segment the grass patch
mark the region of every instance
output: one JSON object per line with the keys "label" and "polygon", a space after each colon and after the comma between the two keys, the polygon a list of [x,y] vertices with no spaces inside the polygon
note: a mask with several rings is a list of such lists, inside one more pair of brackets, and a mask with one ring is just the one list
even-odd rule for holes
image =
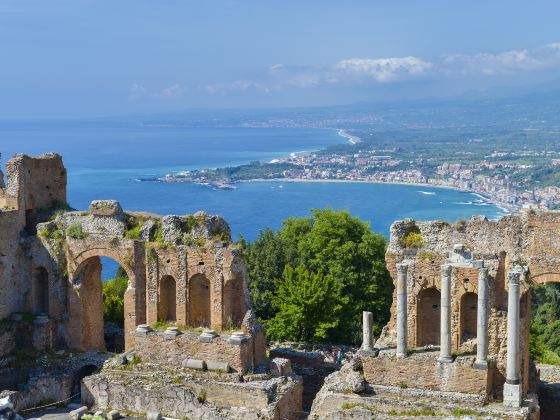
{"label": "grass patch", "polygon": [[435,410],[431,409],[414,409],[398,411],[397,411],[393,409],[387,412],[388,415],[392,416],[409,417],[432,416],[437,416],[438,414]]}
{"label": "grass patch", "polygon": [[479,413],[471,409],[465,408],[457,408],[453,410],[452,411],[452,415],[455,416],[474,415],[478,415]]}
{"label": "grass patch", "polygon": [[341,405],[341,409],[344,410],[350,410],[356,408],[360,408],[373,412],[373,409],[363,404],[355,402],[346,402]]}
{"label": "grass patch", "polygon": [[66,231],[66,235],[71,238],[76,239],[85,239],[88,235],[87,233],[83,231],[83,228],[82,223],[78,222],[73,222],[73,223],[69,225]]}
{"label": "grass patch", "polygon": [[151,325],[151,327],[155,330],[164,330],[171,326],[173,326],[175,325],[171,323],[166,321],[158,321]]}
{"label": "grass patch", "polygon": [[537,361],[540,363],[551,365],[560,365],[560,356],[556,353],[550,350],[546,349],[543,353],[541,358]]}
{"label": "grass patch", "polygon": [[207,394],[205,389],[203,388],[201,388],[198,393],[198,394],[197,398],[200,403],[205,403],[207,398]]}
{"label": "grass patch", "polygon": [[38,234],[38,236],[46,240],[50,240],[59,241],[63,239],[63,235],[56,225],[54,228],[48,228],[41,230]]}

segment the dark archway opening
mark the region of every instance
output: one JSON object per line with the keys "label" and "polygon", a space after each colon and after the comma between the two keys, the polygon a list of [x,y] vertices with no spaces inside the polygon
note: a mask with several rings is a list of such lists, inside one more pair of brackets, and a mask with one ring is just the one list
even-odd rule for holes
{"label": "dark archway opening", "polygon": [[440,292],[435,288],[428,288],[423,290],[418,294],[417,311],[417,346],[438,345],[440,344],[440,331],[441,301]]}
{"label": "dark archway opening", "polygon": [[[111,352],[122,352],[124,348],[124,298],[128,285],[128,276],[125,270],[113,260],[106,257],[100,257],[94,256],[84,261],[73,279],[75,287],[78,287],[76,295],[81,308],[79,314],[80,331],[81,335],[80,344],[84,350],[105,350]],[[114,269],[108,270],[105,265]]]}
{"label": "dark archway opening", "polygon": [[33,270],[32,278],[33,278],[32,288],[33,292],[33,307],[32,311],[34,315],[38,315],[42,314],[47,315],[49,314],[49,278],[48,273],[46,269],[42,267],[38,267]]}
{"label": "dark archway opening", "polygon": [[90,364],[91,365],[86,365],[82,367],[75,373],[73,377],[72,394],[72,402],[81,403],[81,381],[86,377],[96,373],[99,369],[96,365]]}
{"label": "dark archway opening", "polygon": [[473,339],[477,338],[477,317],[478,297],[476,293],[468,292],[461,297],[460,308],[460,314],[461,318],[460,320],[461,330],[460,334],[461,344]]}
{"label": "dark archway opening", "polygon": [[172,276],[166,275],[161,278],[158,299],[158,321],[171,322],[176,322],[176,284],[175,280]]}
{"label": "dark archway opening", "polygon": [[208,279],[202,274],[197,274],[191,278],[189,286],[190,312],[190,322],[193,327],[209,327],[211,322],[210,303],[210,284]]}

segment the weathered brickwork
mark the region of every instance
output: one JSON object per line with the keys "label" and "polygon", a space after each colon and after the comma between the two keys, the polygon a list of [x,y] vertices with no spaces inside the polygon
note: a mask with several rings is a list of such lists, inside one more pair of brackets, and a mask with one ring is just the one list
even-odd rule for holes
{"label": "weathered brickwork", "polygon": [[142,359],[153,363],[161,363],[167,366],[182,367],[185,359],[194,359],[203,360],[207,363],[210,361],[228,363],[232,370],[243,373],[253,369],[255,363],[253,357],[253,337],[247,336],[240,344],[231,344],[227,342],[231,335],[218,335],[209,342],[200,342],[200,333],[186,332],[171,338],[166,338],[164,332],[153,332],[136,336],[135,343],[135,350]]}
{"label": "weathered brickwork", "polygon": [[222,218],[201,212],[187,216],[158,216],[141,213],[125,213],[118,202],[107,200],[93,201],[88,211],[68,211],[66,201],[66,170],[59,155],[52,153],[33,158],[25,155],[17,155],[6,164],[6,181],[0,191],[0,321],[16,313],[46,316],[49,324],[58,326],[49,334],[41,334],[41,347],[53,348],[63,346],[85,350],[104,349],[100,257],[112,258],[126,271],[129,283],[125,295],[125,344],[128,349],[134,345],[134,331],[138,325],[160,321],[186,326],[212,328],[216,330],[240,328],[249,307],[246,270],[229,237],[229,227]]}
{"label": "weathered brickwork", "polygon": [[[438,353],[432,352],[413,354],[409,357],[397,360],[394,354],[381,354],[376,358],[363,358],[363,370],[365,380],[373,384],[390,386],[395,385],[405,388],[413,388],[426,389],[434,391],[455,392],[480,395],[485,398],[492,390],[493,372],[492,366],[487,370],[472,369],[475,358],[471,356],[458,357],[453,363],[437,363]],[[395,378],[400,379],[395,384]]]}

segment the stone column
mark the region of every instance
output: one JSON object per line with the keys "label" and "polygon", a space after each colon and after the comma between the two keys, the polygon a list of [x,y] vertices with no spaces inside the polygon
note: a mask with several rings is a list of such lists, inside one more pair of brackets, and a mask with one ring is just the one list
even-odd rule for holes
{"label": "stone column", "polygon": [[408,264],[404,263],[400,263],[396,265],[397,267],[397,357],[407,357],[407,276]]}
{"label": "stone column", "polygon": [[505,406],[512,407],[521,407],[522,393],[519,370],[519,338],[520,318],[520,281],[521,273],[517,271],[512,271],[508,273],[508,302],[507,335],[507,352],[506,381],[503,392],[503,401]]}
{"label": "stone column", "polygon": [[363,311],[363,342],[361,348],[362,351],[367,352],[371,352],[373,347],[373,337],[372,333],[373,323],[373,316],[372,312]]}
{"label": "stone column", "polygon": [[440,341],[440,355],[438,361],[440,362],[447,363],[452,362],[451,349],[451,310],[450,306],[451,302],[451,278],[452,266],[448,264],[441,265],[441,301],[440,332],[441,336]]}
{"label": "stone column", "polygon": [[474,367],[478,369],[487,369],[488,365],[487,359],[488,347],[488,269],[483,267],[483,263],[481,260],[481,267],[479,268],[478,287],[477,325],[477,355]]}

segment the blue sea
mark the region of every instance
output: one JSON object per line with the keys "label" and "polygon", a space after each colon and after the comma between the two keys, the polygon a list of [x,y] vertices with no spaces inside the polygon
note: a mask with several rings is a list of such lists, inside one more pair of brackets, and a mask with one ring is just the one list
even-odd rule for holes
{"label": "blue sea", "polygon": [[331,129],[209,127],[146,126],[137,122],[116,122],[107,120],[87,122],[24,122],[0,123],[0,151],[3,163],[13,154],[19,152],[33,155],[49,151],[61,153],[68,170],[68,193],[70,205],[78,209],[85,209],[93,199],[117,199],[126,210],[143,210],[161,214],[186,214],[202,210],[223,216],[230,225],[234,238],[241,234],[248,240],[255,240],[259,231],[267,227],[278,228],[283,220],[291,216],[307,216],[313,208],[344,209],[370,223],[372,230],[388,236],[390,226],[393,221],[405,218],[422,220],[439,219],[452,222],[479,214],[495,219],[504,214],[501,209],[483,200],[477,195],[456,190],[415,186],[328,182],[299,183],[283,182],[254,182],[237,184],[237,190],[215,190],[208,186],[180,183],[139,182],[138,178],[152,177],[186,169],[235,165],[257,160],[266,161],[298,151],[314,150],[347,141]]}

